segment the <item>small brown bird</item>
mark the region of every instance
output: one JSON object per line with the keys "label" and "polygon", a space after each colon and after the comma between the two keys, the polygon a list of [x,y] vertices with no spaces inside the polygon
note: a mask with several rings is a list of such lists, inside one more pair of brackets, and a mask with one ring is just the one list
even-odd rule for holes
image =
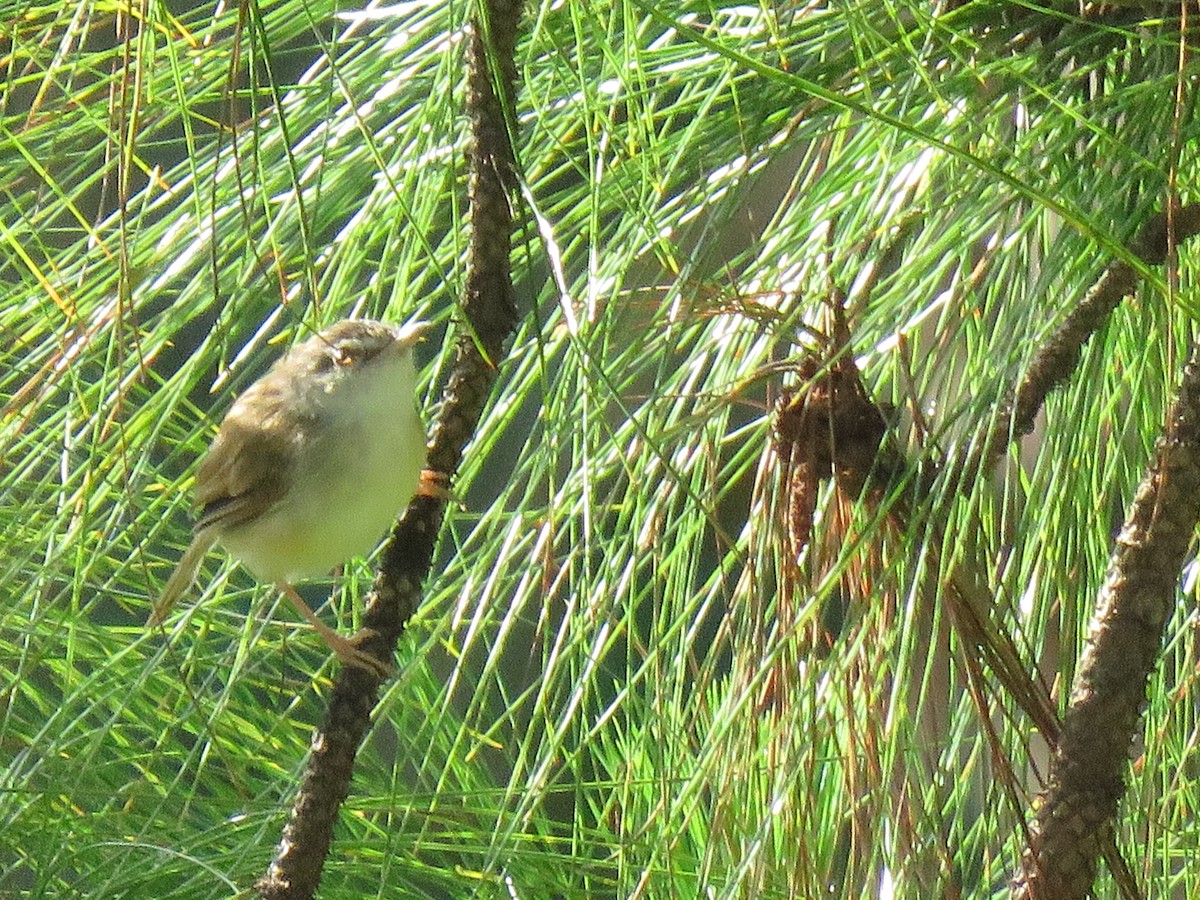
{"label": "small brown bird", "polygon": [[396,328],[370,320],[345,320],[293,347],[235,401],[198,469],[193,498],[198,515],[193,538],[151,613],[148,624],[159,624],[194,580],[202,559],[217,542],[261,580],[275,583],[344,663],[384,674],[387,668],[321,621],[292,587],[292,582],[322,576],[353,556],[368,553],[405,505],[422,489],[426,433],[415,403],[415,367],[412,349],[427,325],[422,323]]}

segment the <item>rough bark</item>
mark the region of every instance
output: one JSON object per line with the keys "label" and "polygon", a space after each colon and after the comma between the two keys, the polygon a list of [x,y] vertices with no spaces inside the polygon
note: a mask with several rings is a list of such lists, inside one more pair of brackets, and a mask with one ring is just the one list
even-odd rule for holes
{"label": "rough bark", "polygon": [[[1200,515],[1200,347],[1195,347],[1152,464],[1144,478],[1116,544],[1077,673],[1046,783],[1035,805],[1036,815],[1013,895],[1024,900],[1065,900],[1090,896],[1099,854],[1112,840],[1113,821],[1125,789],[1131,747],[1140,726],[1149,678],[1158,659],[1163,631],[1175,601],[1180,573]],[[1145,228],[1134,250],[1148,264],[1162,263],[1168,254],[1166,218],[1160,215]],[[1174,239],[1192,237],[1200,227],[1200,208],[1191,206],[1174,213]]]}

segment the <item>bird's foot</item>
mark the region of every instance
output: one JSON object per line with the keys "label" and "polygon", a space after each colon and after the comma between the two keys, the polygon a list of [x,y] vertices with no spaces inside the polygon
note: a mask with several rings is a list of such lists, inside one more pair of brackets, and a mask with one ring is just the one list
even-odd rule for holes
{"label": "bird's foot", "polygon": [[440,500],[447,503],[459,500],[453,493],[450,486],[450,478],[447,474],[430,469],[423,469],[421,472],[417,495]]}

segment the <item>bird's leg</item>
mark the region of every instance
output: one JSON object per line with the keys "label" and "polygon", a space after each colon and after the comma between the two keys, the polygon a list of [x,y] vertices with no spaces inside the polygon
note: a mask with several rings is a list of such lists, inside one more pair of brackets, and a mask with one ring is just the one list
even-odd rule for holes
{"label": "bird's leg", "polygon": [[286,582],[278,582],[277,586],[299,614],[307,620],[344,665],[362,668],[382,679],[392,675],[392,666],[359,649],[355,644],[372,633],[369,629],[360,630],[353,638],[347,638],[339,634],[322,621],[302,598],[291,584]]}
{"label": "bird's leg", "polygon": [[448,502],[457,500],[451,490],[449,477],[444,473],[429,469],[422,469],[416,495],[428,497]]}

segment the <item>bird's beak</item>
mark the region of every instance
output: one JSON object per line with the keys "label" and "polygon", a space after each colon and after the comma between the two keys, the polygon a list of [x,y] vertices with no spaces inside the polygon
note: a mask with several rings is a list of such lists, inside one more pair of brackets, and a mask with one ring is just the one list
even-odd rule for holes
{"label": "bird's beak", "polygon": [[427,334],[433,328],[433,323],[423,321],[409,322],[397,329],[395,341],[399,348],[406,349],[413,346]]}

